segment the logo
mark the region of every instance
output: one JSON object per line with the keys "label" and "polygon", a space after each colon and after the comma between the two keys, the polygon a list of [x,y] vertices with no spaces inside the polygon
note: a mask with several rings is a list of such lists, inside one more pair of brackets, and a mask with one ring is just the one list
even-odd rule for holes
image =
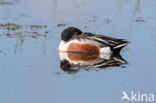
{"label": "logo", "polygon": [[132,92],[128,95],[125,91],[122,91],[122,94],[121,101],[126,101],[139,102],[144,102],[142,101],[147,102],[151,102],[155,101],[154,98],[154,94],[151,93],[151,94],[144,93],[131,91]]}

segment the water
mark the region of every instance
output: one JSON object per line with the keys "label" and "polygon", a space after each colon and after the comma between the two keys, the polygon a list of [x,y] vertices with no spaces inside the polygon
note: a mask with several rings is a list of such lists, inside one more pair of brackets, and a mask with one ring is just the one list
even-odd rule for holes
{"label": "water", "polygon": [[[156,85],[155,81],[156,65],[155,63],[156,59],[156,18],[155,9],[156,1],[154,0],[96,0],[43,0],[0,0],[0,54],[0,102],[3,103],[71,103],[102,103],[107,102],[111,103],[118,102],[125,102],[120,100],[122,96],[122,91],[129,93],[132,91],[136,92],[156,94]],[[121,51],[121,56],[127,63],[120,66],[110,67],[102,69],[95,68],[85,69],[79,69],[78,72],[72,73],[64,71],[60,67],[60,60],[57,49],[60,41],[61,31],[70,26],[74,26],[86,32],[90,32],[98,34],[102,34],[119,38],[123,38],[132,42]]]}

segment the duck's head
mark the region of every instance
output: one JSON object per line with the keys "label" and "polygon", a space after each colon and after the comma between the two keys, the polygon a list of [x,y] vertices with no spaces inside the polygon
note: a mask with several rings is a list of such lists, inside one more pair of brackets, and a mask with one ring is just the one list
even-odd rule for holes
{"label": "duck's head", "polygon": [[61,39],[66,42],[70,40],[74,35],[79,35],[83,32],[77,28],[73,27],[69,27],[65,29],[61,34]]}

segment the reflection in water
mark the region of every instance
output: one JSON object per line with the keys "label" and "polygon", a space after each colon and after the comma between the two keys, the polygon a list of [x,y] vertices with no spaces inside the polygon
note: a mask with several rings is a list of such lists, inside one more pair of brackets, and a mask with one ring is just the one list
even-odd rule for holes
{"label": "reflection in water", "polygon": [[43,53],[45,56],[46,52],[46,44],[43,40],[42,43],[42,47]]}
{"label": "reflection in water", "polygon": [[141,0],[136,0],[136,4],[134,9],[133,16],[135,16],[138,11],[139,14],[140,10],[140,6]]}
{"label": "reflection in water", "polygon": [[60,61],[61,59],[60,67],[61,67],[63,71],[70,73],[74,73],[79,71],[79,69],[90,70],[88,69],[95,68],[103,69],[105,68],[115,66],[119,66],[123,64],[127,64],[127,63],[120,55],[120,54],[92,54],[80,53],[64,52],[60,52],[59,50]]}
{"label": "reflection in water", "polygon": [[13,5],[19,3],[19,0],[0,0],[0,5]]}
{"label": "reflection in water", "polygon": [[[140,12],[140,8],[141,0],[136,0],[136,1],[133,13],[132,12],[132,17],[133,17],[138,13]],[[125,2],[128,0],[120,0],[120,4],[119,11],[121,11],[124,3]]]}
{"label": "reflection in water", "polygon": [[121,10],[123,5],[124,0],[120,0],[120,5],[119,10]]}
{"label": "reflection in water", "polygon": [[[1,22],[0,27],[0,39],[2,39],[2,37],[12,38],[16,38],[16,41],[14,51],[15,55],[19,50],[21,54],[22,53],[23,43],[26,39],[31,38],[37,38],[39,37],[48,38],[48,33],[49,33],[47,29],[47,26],[45,25],[37,25],[31,24],[33,25],[24,25],[12,23],[4,23],[2,24]],[[46,45],[42,40],[41,43],[42,47],[41,49],[43,50],[43,54],[47,53],[46,52]],[[40,38],[39,40],[41,40]]]}
{"label": "reflection in water", "polygon": [[22,32],[25,37],[28,36],[34,38],[41,36],[45,37],[47,36],[47,32],[49,31],[45,30],[47,27],[47,25],[23,25],[11,23],[6,23],[4,24],[0,24],[0,30],[3,34],[3,36],[12,37],[16,37],[16,35],[20,32]]}
{"label": "reflection in water", "polygon": [[22,51],[22,45],[25,39],[22,33],[23,32],[18,32],[16,35],[18,36],[16,37],[17,41],[15,47],[15,53],[16,53],[18,46],[20,50],[21,53]]}

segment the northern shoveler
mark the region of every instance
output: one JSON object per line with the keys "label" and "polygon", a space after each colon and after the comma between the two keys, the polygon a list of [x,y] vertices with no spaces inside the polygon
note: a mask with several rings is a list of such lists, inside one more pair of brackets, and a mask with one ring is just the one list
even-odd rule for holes
{"label": "northern shoveler", "polygon": [[123,40],[125,39],[120,39],[109,37],[108,36],[92,34],[92,33],[83,32],[77,28],[73,27],[70,27],[68,28],[63,31],[61,35],[61,39],[62,39],[58,49],[60,51],[74,52],[83,53],[119,53],[121,49],[129,43],[130,42]]}

